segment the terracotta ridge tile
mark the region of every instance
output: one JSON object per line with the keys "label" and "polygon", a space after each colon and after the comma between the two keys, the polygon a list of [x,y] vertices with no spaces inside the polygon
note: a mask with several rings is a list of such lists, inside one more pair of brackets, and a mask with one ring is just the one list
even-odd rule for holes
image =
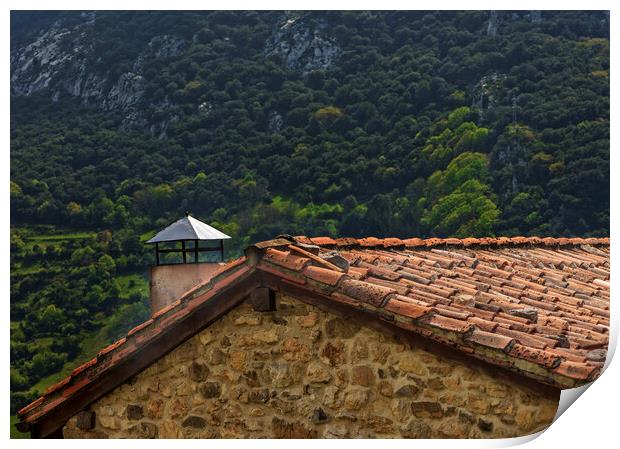
{"label": "terracotta ridge tile", "polygon": [[17,414],[21,416],[26,414],[38,406],[45,401],[46,397],[42,396],[40,397],[24,407],[17,412]]}
{"label": "terracotta ridge tile", "polygon": [[508,237],[502,236],[498,237],[466,238],[430,238],[424,239],[415,237],[403,239],[395,237],[378,238],[370,236],[358,239],[349,237],[332,238],[327,236],[319,237],[295,236],[293,240],[300,243],[322,246],[339,246],[368,248],[373,247],[383,247],[387,248],[403,246],[407,248],[425,247],[425,248],[446,246],[451,247],[469,247],[473,246],[488,247],[530,247],[534,246],[559,247],[572,247],[587,244],[593,246],[609,246],[609,238],[584,238],[578,237],[570,238],[562,237],[558,238],[550,237],[528,237],[520,236]]}
{"label": "terracotta ridge tile", "polygon": [[178,299],[159,310],[155,312],[151,315],[151,319],[156,320],[162,316],[165,315],[170,312],[181,304],[181,299]]}
{"label": "terracotta ridge tile", "polygon": [[87,369],[97,364],[99,358],[95,357],[79,366],[74,369],[69,377],[76,377]]}
{"label": "terracotta ridge tile", "polygon": [[122,345],[126,342],[126,337],[124,337],[111,344],[99,351],[97,355],[97,359],[98,359],[108,354]]}
{"label": "terracotta ridge tile", "polygon": [[381,239],[374,237],[365,237],[367,238],[363,238],[357,239],[357,245],[361,247],[383,247],[383,239]]}
{"label": "terracotta ridge tile", "polygon": [[312,245],[313,243],[311,239],[309,237],[305,236],[294,236],[293,239],[297,242],[303,244]]}
{"label": "terracotta ridge tile", "polygon": [[70,375],[49,387],[44,391],[43,396],[49,396],[56,391],[60,389],[69,383],[72,379],[72,375]]}
{"label": "terracotta ridge tile", "polygon": [[423,239],[417,238],[407,238],[409,239],[404,239],[403,242],[407,248],[413,248],[422,247],[426,246],[426,245]]}
{"label": "terracotta ridge tile", "polygon": [[336,245],[336,242],[333,238],[329,237],[310,237],[312,244],[320,246],[329,246]]}
{"label": "terracotta ridge tile", "polygon": [[404,247],[405,245],[404,241],[399,238],[389,237],[383,239],[383,245],[385,248]]}
{"label": "terracotta ridge tile", "polygon": [[346,247],[353,246],[357,245],[357,239],[348,237],[344,237],[342,238],[337,238],[335,239],[336,243],[336,246],[341,247]]}
{"label": "terracotta ridge tile", "polygon": [[152,324],[155,321],[151,318],[147,320],[131,329],[127,334],[127,337],[130,337],[146,328]]}

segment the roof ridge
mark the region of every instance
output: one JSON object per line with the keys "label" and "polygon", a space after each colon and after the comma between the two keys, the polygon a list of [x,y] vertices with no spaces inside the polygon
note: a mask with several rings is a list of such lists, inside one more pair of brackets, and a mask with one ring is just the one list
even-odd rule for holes
{"label": "roof ridge", "polygon": [[574,246],[586,245],[591,246],[610,246],[610,237],[598,238],[591,238],[574,237],[570,238],[560,237],[531,237],[517,236],[509,237],[453,238],[412,238],[402,239],[393,237],[381,238],[372,237],[358,238],[345,237],[335,238],[324,236],[313,237],[301,236],[293,236],[292,240],[297,243],[325,247],[363,248],[367,249],[376,248],[386,249],[395,248],[418,248],[457,247],[479,247],[483,246],[494,247],[534,246],[541,247]]}

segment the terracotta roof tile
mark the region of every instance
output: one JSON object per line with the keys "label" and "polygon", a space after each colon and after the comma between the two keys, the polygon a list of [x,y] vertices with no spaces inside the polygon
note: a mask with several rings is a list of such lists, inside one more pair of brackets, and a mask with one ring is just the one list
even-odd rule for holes
{"label": "terracotta roof tile", "polygon": [[304,276],[315,281],[332,286],[336,286],[340,281],[343,277],[347,277],[344,273],[336,271],[321,267],[315,266],[310,265],[305,268],[303,272]]}
{"label": "terracotta roof tile", "polygon": [[569,361],[562,361],[557,367],[553,369],[553,372],[570,378],[585,381],[590,380],[596,376],[600,371],[600,367],[598,367],[584,363],[580,363]]}
{"label": "terracotta roof tile", "polygon": [[397,294],[395,290],[387,287],[381,286],[367,282],[351,279],[347,279],[340,283],[338,290],[340,293],[363,302],[371,304],[377,307],[381,307],[389,296]]}
{"label": "terracotta roof tile", "polygon": [[309,259],[289,252],[277,250],[277,249],[270,248],[265,251],[265,253],[262,259],[273,264],[295,271],[302,271],[306,266],[310,264],[310,260]]}
{"label": "terracotta roof tile", "polygon": [[179,299],[175,301],[166,306],[152,314],[151,318],[155,320],[156,319],[165,315],[170,312],[174,311],[181,303],[181,299]]}
{"label": "terracotta roof tile", "polygon": [[473,326],[469,323],[465,321],[434,314],[422,318],[419,322],[429,326],[435,327],[446,331],[450,331],[460,333],[464,333],[470,330]]}
{"label": "terracotta roof tile", "polygon": [[413,319],[417,319],[432,312],[432,308],[429,306],[424,306],[415,304],[407,300],[408,298],[397,295],[388,300],[384,307],[384,309],[399,315]]}
{"label": "terracotta roof tile", "polygon": [[478,328],[484,331],[489,332],[494,332],[496,328],[497,328],[499,324],[476,316],[471,316],[466,320],[470,323],[474,325]]}
{"label": "terracotta roof tile", "polygon": [[497,328],[495,332],[500,334],[514,338],[521,344],[534,348],[538,349],[553,348],[557,345],[557,341],[548,338],[537,336],[519,331],[510,329],[507,329],[500,326]]}
{"label": "terracotta roof tile", "polygon": [[508,352],[515,343],[515,340],[509,337],[482,330],[475,329],[464,337],[465,341],[483,346],[501,350],[502,351]]}
{"label": "terracotta roof tile", "polygon": [[536,349],[517,343],[510,349],[509,354],[514,357],[530,361],[550,369],[556,368],[561,363],[561,358],[553,353]]}

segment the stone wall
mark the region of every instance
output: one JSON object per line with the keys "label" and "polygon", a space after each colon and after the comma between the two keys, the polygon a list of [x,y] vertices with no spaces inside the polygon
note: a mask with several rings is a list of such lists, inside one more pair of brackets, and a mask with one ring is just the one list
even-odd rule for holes
{"label": "stone wall", "polygon": [[63,429],[64,437],[93,438],[143,437],[176,438],[381,438],[396,437],[419,438],[485,438],[520,436],[541,430],[551,422],[557,409],[559,394],[544,395],[489,367],[438,356],[421,348],[401,344],[385,334],[340,318],[292,298],[278,296],[278,311],[256,313],[247,301],[120,387],[91,405],[94,428],[83,431],[84,416],[73,417]]}

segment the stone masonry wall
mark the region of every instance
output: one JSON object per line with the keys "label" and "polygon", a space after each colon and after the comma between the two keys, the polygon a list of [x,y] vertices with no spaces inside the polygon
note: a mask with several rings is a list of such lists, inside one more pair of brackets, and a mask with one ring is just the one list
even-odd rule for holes
{"label": "stone masonry wall", "polygon": [[539,431],[551,423],[557,408],[559,393],[553,397],[542,395],[490,368],[439,357],[421,348],[401,344],[383,333],[353,323],[289,297],[278,297],[278,310],[274,312],[255,312],[247,301],[132,379],[90,406],[95,413],[94,427],[89,431],[77,427],[78,415],[69,420],[63,430],[65,438],[153,438],[392,438],[486,438],[519,436]]}

